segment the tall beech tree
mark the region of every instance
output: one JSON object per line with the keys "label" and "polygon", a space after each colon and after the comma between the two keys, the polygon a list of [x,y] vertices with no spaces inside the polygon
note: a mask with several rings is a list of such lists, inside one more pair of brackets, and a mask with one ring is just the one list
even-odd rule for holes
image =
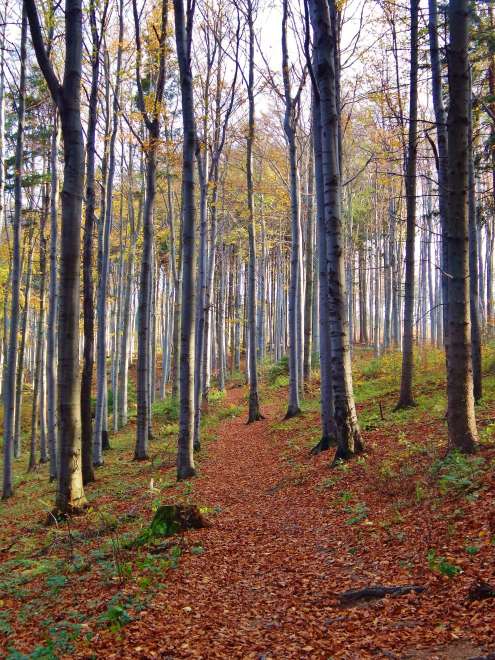
{"label": "tall beech tree", "polygon": [[84,173],[84,153],[81,114],[82,32],[82,0],[65,0],[65,55],[63,81],[59,82],[46,50],[35,0],[24,0],[24,6],[28,17],[32,40],[37,60],[59,113],[64,147],[64,176],[61,199],[61,240],[59,286],[58,337],[58,370],[57,374],[59,427],[59,450],[56,512],[66,514],[80,510],[86,503],[82,478],[79,359],[80,257],[80,243]]}
{"label": "tall beech tree", "polygon": [[416,197],[417,187],[417,153],[418,145],[417,124],[418,102],[418,22],[419,0],[411,0],[410,7],[410,32],[411,44],[410,49],[411,59],[410,64],[409,123],[407,153],[405,163],[406,219],[404,306],[403,339],[402,344],[402,367],[399,400],[396,406],[396,410],[410,407],[415,405],[413,394],[414,308],[415,296],[415,240],[417,217],[417,201]]}
{"label": "tall beech tree", "polygon": [[291,241],[289,305],[289,399],[286,417],[289,418],[300,414],[300,403],[299,399],[300,389],[300,363],[303,357],[301,354],[302,320],[301,294],[302,290],[302,237],[300,211],[300,184],[297,157],[296,133],[300,99],[305,79],[304,74],[294,97],[292,95],[287,38],[287,24],[289,12],[288,0],[283,0],[282,29],[282,74],[283,78],[285,110],[284,119],[284,130],[288,145],[290,174],[291,222]]}
{"label": "tall beech tree", "polygon": [[309,0],[314,46],[314,82],[319,103],[312,106],[314,110],[319,109],[321,144],[321,170],[323,198],[317,197],[324,204],[322,214],[325,230],[325,253],[319,256],[327,261],[326,301],[328,306],[329,320],[330,349],[327,356],[328,361],[322,368],[331,369],[334,406],[334,416],[337,441],[335,460],[347,459],[360,452],[363,448],[354,402],[348,330],[348,321],[342,236],[340,156],[338,152],[340,110],[337,104],[338,77],[337,58],[335,54],[337,29],[332,26],[337,14],[333,0],[328,3],[324,0]]}
{"label": "tall beech tree", "polygon": [[21,26],[19,95],[17,110],[17,130],[15,154],[14,203],[12,262],[11,277],[11,308],[7,360],[7,366],[4,399],[3,475],[3,483],[2,498],[7,499],[13,495],[13,480],[12,463],[14,451],[15,408],[16,400],[17,366],[20,290],[21,268],[21,230],[23,197],[22,188],[24,137],[25,99],[26,92],[27,30],[27,20],[26,11],[23,5]]}
{"label": "tall beech tree", "polygon": [[83,364],[81,380],[81,425],[83,482],[88,483],[94,481],[93,458],[93,432],[91,402],[91,396],[94,361],[94,297],[93,270],[93,233],[95,222],[96,197],[95,192],[95,169],[97,114],[100,68],[100,56],[101,44],[109,1],[104,2],[100,26],[98,30],[95,1],[91,0],[89,7],[89,17],[92,41],[90,57],[91,67],[91,78],[88,108],[86,151],[86,188],[83,254],[83,327],[84,337]]}
{"label": "tall beech tree", "polygon": [[256,340],[256,276],[257,272],[256,263],[256,232],[254,212],[253,165],[253,148],[255,128],[254,54],[255,50],[254,15],[255,9],[253,0],[246,0],[243,7],[247,24],[248,70],[246,80],[248,103],[248,120],[246,140],[246,176],[248,219],[248,239],[249,247],[248,280],[247,320],[248,338],[248,355],[249,397],[248,424],[263,419],[260,409],[259,401]]}
{"label": "tall beech tree", "polygon": [[469,453],[475,451],[477,432],[474,405],[470,326],[469,266],[469,151],[470,105],[471,101],[468,50],[469,18],[469,0],[450,0],[448,8],[449,41],[448,50],[449,106],[447,125],[448,129],[448,209],[446,227],[448,270],[448,291],[447,310],[448,332],[447,389],[448,406],[447,411],[449,448]]}
{"label": "tall beech tree", "polygon": [[151,405],[149,388],[150,378],[150,361],[151,343],[150,310],[152,283],[153,253],[153,216],[156,188],[157,153],[159,145],[163,95],[166,81],[166,47],[168,16],[168,0],[162,0],[160,15],[160,30],[156,35],[158,43],[158,62],[154,87],[145,94],[141,70],[143,54],[140,23],[141,19],[136,0],[133,0],[133,12],[136,43],[136,78],[138,107],[148,134],[147,142],[142,144],[146,160],[145,173],[145,197],[143,213],[143,242],[140,277],[138,317],[137,401],[136,443],[134,456],[136,460],[144,460],[148,458],[148,447],[151,430],[149,426]]}
{"label": "tall beech tree", "polygon": [[195,475],[194,456],[194,370],[193,365],[194,343],[194,249],[196,216],[195,205],[194,159],[196,144],[196,134],[191,63],[191,44],[194,13],[194,4],[189,2],[185,11],[183,0],[174,0],[176,46],[179,65],[183,128],[182,175],[182,283],[181,298],[183,302],[181,309],[179,379],[179,428],[177,462],[177,480],[183,480]]}

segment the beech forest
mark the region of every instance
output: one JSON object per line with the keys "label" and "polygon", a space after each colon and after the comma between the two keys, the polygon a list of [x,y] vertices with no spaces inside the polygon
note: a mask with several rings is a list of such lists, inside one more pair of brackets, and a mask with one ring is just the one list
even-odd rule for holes
{"label": "beech forest", "polygon": [[495,652],[495,0],[0,0],[0,657],[10,660],[120,659],[289,660],[491,660]]}

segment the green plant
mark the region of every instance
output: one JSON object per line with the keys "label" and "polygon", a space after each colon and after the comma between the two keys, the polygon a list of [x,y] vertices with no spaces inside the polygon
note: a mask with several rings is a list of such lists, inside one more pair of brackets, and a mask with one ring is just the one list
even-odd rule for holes
{"label": "green plant", "polygon": [[380,359],[375,358],[362,367],[362,374],[364,378],[369,379],[374,379],[382,375],[383,371],[383,367],[382,362]]}
{"label": "green plant", "polygon": [[62,587],[66,585],[68,581],[67,577],[63,575],[53,575],[46,578],[46,586],[50,587],[50,591],[52,595],[57,595]]}
{"label": "green plant", "polygon": [[242,406],[237,405],[231,404],[226,407],[219,410],[216,416],[219,421],[229,418],[233,418],[239,416],[243,411]]}
{"label": "green plant", "polygon": [[6,635],[11,634],[12,630],[10,623],[10,613],[7,611],[0,611],[0,633]]}
{"label": "green plant", "polygon": [[440,494],[444,495],[450,493],[458,494],[467,493],[479,487],[478,483],[482,473],[482,467],[485,461],[483,457],[475,457],[467,456],[456,450],[450,452],[445,458],[434,462],[431,469],[433,474],[437,476]]}
{"label": "green plant", "polygon": [[132,621],[132,619],[125,606],[112,599],[109,604],[106,611],[101,615],[100,620],[108,625],[112,632],[116,632]]}
{"label": "green plant", "polygon": [[368,518],[368,509],[365,503],[359,502],[354,505],[355,506],[345,508],[346,512],[351,514],[351,517],[344,522],[349,525],[357,524]]}
{"label": "green plant", "polygon": [[208,393],[208,402],[211,403],[216,403],[221,401],[225,399],[226,394],[225,390],[220,390],[216,388],[211,388]]}
{"label": "green plant", "polygon": [[152,410],[153,414],[164,418],[168,422],[174,422],[178,421],[179,417],[179,404],[177,398],[169,397],[165,397],[167,398],[154,402],[152,405]]}
{"label": "green plant", "polygon": [[273,364],[268,368],[267,373],[267,380],[269,384],[273,386],[277,384],[278,379],[281,377],[288,377],[289,370],[288,363],[288,357],[284,356],[277,362]]}
{"label": "green plant", "polygon": [[348,503],[352,500],[354,496],[352,492],[348,491],[342,491],[338,494],[342,502],[346,504]]}
{"label": "green plant", "polygon": [[459,575],[463,570],[458,566],[449,562],[446,558],[442,556],[438,556],[435,549],[430,549],[427,554],[427,558],[429,567],[431,571],[435,572],[450,578]]}
{"label": "green plant", "polygon": [[476,555],[480,550],[481,548],[478,546],[466,545],[465,548],[466,553],[472,556]]}

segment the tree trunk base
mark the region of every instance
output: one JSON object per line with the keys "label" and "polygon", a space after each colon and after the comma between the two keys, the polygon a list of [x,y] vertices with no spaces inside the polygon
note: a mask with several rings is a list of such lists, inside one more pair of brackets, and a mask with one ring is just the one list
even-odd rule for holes
{"label": "tree trunk base", "polygon": [[249,424],[266,419],[259,411],[257,412],[252,414],[250,413],[247,421],[246,424]]}
{"label": "tree trunk base", "polygon": [[195,476],[196,476],[196,471],[193,467],[187,466],[183,466],[185,467],[178,467],[177,470],[177,481],[183,481]]}
{"label": "tree trunk base", "polygon": [[248,419],[246,423],[249,424],[266,419],[261,413],[259,407],[259,400],[257,390],[253,391],[250,391],[249,398],[249,406]]}
{"label": "tree trunk base", "polygon": [[301,410],[298,406],[289,405],[284,420],[287,420],[300,415],[302,411]]}
{"label": "tree trunk base", "polygon": [[46,526],[50,526],[58,523],[72,517],[83,515],[88,508],[88,503],[85,499],[78,504],[70,505],[64,510],[63,510],[56,506],[52,511],[48,513],[45,523]]}
{"label": "tree trunk base", "polygon": [[394,412],[398,412],[398,411],[410,409],[417,407],[418,404],[413,400],[415,399],[399,399],[398,403],[396,405],[393,409]]}
{"label": "tree trunk base", "polygon": [[335,467],[340,461],[346,461],[351,459],[355,457],[364,451],[364,449],[360,439],[356,439],[354,451],[347,450],[338,444],[335,455],[331,464],[331,467]]}
{"label": "tree trunk base", "polygon": [[[94,470],[92,470],[88,472],[83,472],[83,485],[85,486],[96,481],[95,477]],[[96,467],[100,467],[104,464],[103,463],[99,465]]]}
{"label": "tree trunk base", "polygon": [[136,461],[145,461],[149,460],[149,457],[147,453],[143,455],[134,454],[133,460]]}
{"label": "tree trunk base", "polygon": [[102,433],[102,448],[104,451],[112,449],[111,448],[109,440],[109,434],[107,430],[103,430]]}
{"label": "tree trunk base", "polygon": [[323,436],[319,442],[310,450],[310,455],[317,455],[325,451],[327,451],[332,447],[337,447],[337,442],[335,438],[330,436]]}
{"label": "tree trunk base", "polygon": [[199,452],[201,449],[201,442],[199,441],[194,441],[193,448],[194,452]]}

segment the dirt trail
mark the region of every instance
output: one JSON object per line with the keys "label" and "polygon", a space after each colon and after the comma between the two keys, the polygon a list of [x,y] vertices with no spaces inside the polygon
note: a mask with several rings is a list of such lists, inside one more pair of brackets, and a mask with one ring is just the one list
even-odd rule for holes
{"label": "dirt trail", "polygon": [[[105,637],[93,640],[92,646],[98,658],[105,647],[105,657],[138,658],[255,658],[261,659],[318,658],[421,657],[414,655],[396,655],[394,651],[432,625],[431,614],[420,614],[418,597],[412,595],[345,610],[335,608],[335,591],[379,582],[376,572],[381,559],[363,552],[349,556],[347,541],[351,531],[327,505],[329,494],[316,489],[326,458],[309,459],[306,448],[300,458],[308,464],[320,466],[316,483],[307,470],[298,479],[297,470],[287,464],[287,435],[273,432],[272,423],[281,419],[281,406],[273,404],[262,408],[267,420],[247,426],[244,415],[224,421],[219,428],[217,440],[208,446],[208,456],[201,464],[201,474],[193,483],[194,503],[217,508],[218,514],[212,517],[213,527],[187,534],[188,543],[202,545],[205,551],[199,555],[184,554],[177,570],[166,573],[164,587],[141,617],[124,628],[119,639],[112,638],[112,653]],[[243,389],[229,390],[227,403],[238,403],[245,394]],[[391,573],[399,583],[408,582],[399,570]],[[428,657],[471,657],[469,650],[463,656],[432,654]]]}

